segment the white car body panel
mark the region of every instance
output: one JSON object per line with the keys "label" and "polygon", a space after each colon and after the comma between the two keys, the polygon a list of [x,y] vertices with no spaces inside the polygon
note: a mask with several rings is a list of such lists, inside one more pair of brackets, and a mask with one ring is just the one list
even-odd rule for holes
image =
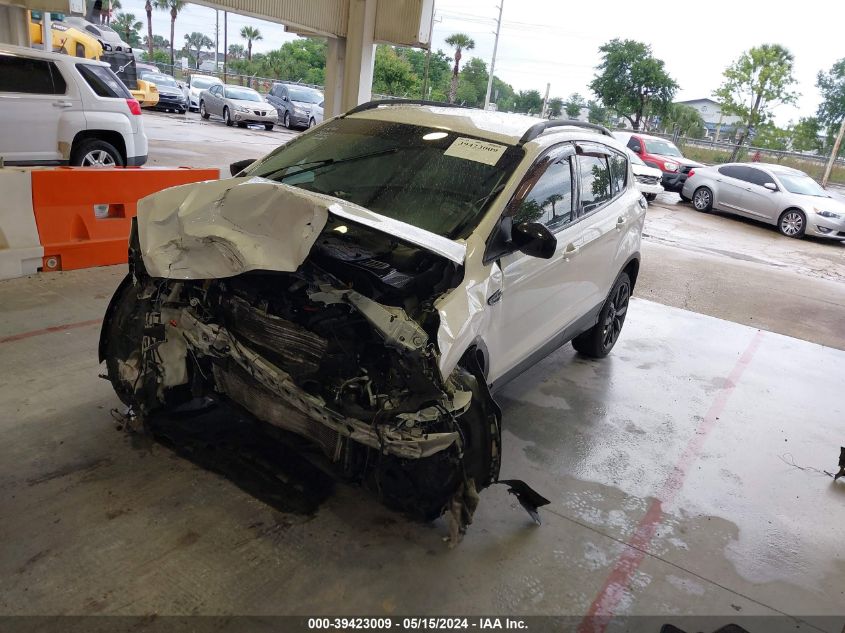
{"label": "white car body panel", "polygon": [[642,176],[648,176],[657,178],[656,184],[649,184],[643,183],[638,180],[635,183],[638,190],[644,194],[659,194],[664,192],[664,188],[660,185],[660,181],[663,175],[662,171],[658,169],[644,165],[639,165],[633,162],[631,165],[633,173],[635,177]]}

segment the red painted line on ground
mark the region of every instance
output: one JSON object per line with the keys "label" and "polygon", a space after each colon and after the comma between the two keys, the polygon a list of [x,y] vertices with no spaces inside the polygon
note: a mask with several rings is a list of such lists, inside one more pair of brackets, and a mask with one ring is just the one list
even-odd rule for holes
{"label": "red painted line on ground", "polygon": [[763,337],[763,332],[759,330],[736,363],[727,379],[727,385],[721,389],[667,478],[637,526],[624,551],[617,561],[579,626],[578,633],[604,633],[616,610],[626,593],[633,576],[641,564],[663,518],[663,505],[671,503],[682,486],[692,462],[697,458],[707,437],[714,427],[745,370],[755,354]]}
{"label": "red painted line on ground", "polygon": [[8,343],[57,332],[62,332],[74,329],[100,324],[102,319],[91,320],[49,327],[37,330],[1,337],[0,338],[0,344]]}

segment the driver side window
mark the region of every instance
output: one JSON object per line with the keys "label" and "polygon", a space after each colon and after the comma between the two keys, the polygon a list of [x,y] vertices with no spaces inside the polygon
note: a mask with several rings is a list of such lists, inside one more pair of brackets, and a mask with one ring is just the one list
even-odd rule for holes
{"label": "driver side window", "polygon": [[513,220],[515,224],[526,222],[538,222],[544,225],[553,232],[569,224],[573,219],[573,200],[572,155],[567,155],[554,159],[548,164],[531,189],[525,196],[514,215]]}

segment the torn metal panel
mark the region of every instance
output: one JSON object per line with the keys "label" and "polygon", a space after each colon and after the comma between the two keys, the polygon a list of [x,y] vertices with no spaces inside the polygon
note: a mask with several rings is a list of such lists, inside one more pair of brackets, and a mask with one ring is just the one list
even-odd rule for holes
{"label": "torn metal panel", "polygon": [[171,188],[144,198],[138,202],[138,230],[144,265],[151,276],[173,279],[206,279],[230,277],[253,270],[293,272],[305,260],[326,223],[329,214],[361,224],[428,250],[458,264],[462,264],[466,253],[465,245],[402,222],[385,217],[339,199],[264,179],[243,177],[213,182],[197,183]]}
{"label": "torn metal panel", "polygon": [[138,204],[138,230],[144,265],[151,276],[175,279],[204,279],[229,277],[253,270],[293,271],[304,261],[328,218],[329,201],[299,189],[257,179],[236,178],[222,181],[190,184],[166,190],[142,199]]}
{"label": "torn metal panel", "polygon": [[465,352],[482,333],[490,331],[491,310],[487,303],[489,298],[502,291],[503,283],[503,276],[498,264],[494,263],[489,271],[484,271],[480,279],[473,278],[472,272],[468,270],[463,284],[454,289],[435,303],[440,319],[440,326],[437,333],[437,341],[440,354],[438,365],[441,375],[448,376],[455,368]]}

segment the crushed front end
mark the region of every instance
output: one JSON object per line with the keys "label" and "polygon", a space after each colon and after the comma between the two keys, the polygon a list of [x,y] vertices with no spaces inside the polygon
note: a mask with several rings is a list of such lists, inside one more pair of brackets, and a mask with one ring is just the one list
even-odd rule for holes
{"label": "crushed front end", "polygon": [[[470,523],[478,492],[498,479],[500,452],[500,415],[479,369],[468,359],[447,376],[440,375],[436,342],[439,318],[433,302],[461,282],[461,265],[408,242],[328,214],[313,226],[313,242],[300,259],[278,264],[280,270],[248,269],[249,252],[234,238],[221,247],[222,235],[200,237],[194,244],[185,236],[161,246],[171,259],[167,270],[178,260],[181,279],[162,275],[162,259],[155,256],[153,238],[143,247],[135,224],[130,241],[130,272],[114,296],[103,325],[100,354],[118,396],[142,418],[227,398],[259,419],[310,440],[345,478],[361,482],[378,493],[387,505],[425,521],[449,511],[457,530]],[[204,271],[219,268],[220,261],[210,264],[204,248],[215,250],[234,266],[228,276],[206,277]],[[179,227],[186,234],[193,215],[182,206]],[[221,225],[222,195],[213,224]],[[238,239],[243,239],[246,222],[238,221]]]}

